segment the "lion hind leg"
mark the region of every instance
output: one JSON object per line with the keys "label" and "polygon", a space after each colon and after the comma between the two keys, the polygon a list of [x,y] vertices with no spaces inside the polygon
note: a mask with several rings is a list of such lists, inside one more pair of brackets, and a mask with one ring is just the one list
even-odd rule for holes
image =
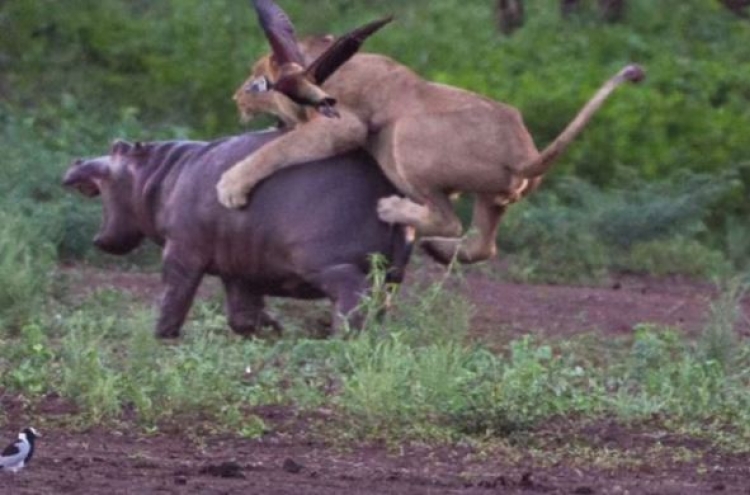
{"label": "lion hind leg", "polygon": [[507,208],[507,205],[498,205],[493,195],[478,195],[475,201],[473,210],[472,223],[467,235],[464,239],[438,238],[423,239],[421,245],[428,254],[441,263],[448,264],[455,260],[463,264],[470,264],[489,259],[495,256],[497,251],[496,244],[496,238],[500,222]]}
{"label": "lion hind leg", "polygon": [[264,145],[252,154],[225,171],[216,187],[220,203],[229,208],[239,208],[246,204],[248,194],[257,183],[281,169],[294,165],[325,158],[356,149],[365,143],[367,136],[367,129],[363,122],[349,111],[341,111],[341,117],[336,119],[316,118],[299,126]]}

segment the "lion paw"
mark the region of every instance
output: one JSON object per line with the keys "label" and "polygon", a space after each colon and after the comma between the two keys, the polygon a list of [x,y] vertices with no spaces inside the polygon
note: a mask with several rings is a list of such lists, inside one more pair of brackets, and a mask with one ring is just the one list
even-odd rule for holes
{"label": "lion paw", "polygon": [[232,178],[230,174],[226,173],[222,175],[222,176],[216,187],[219,202],[224,206],[228,208],[242,208],[247,202],[247,194],[250,188],[247,187],[239,181]]}
{"label": "lion paw", "polygon": [[482,243],[477,237],[456,238],[430,237],[421,240],[421,247],[438,262],[447,265],[455,260],[461,263],[468,264],[486,260],[495,257],[497,253],[497,249],[494,242]]}
{"label": "lion paw", "polygon": [[424,217],[426,211],[425,207],[415,203],[409,199],[394,195],[379,200],[377,210],[379,218],[386,223],[393,224],[397,223],[411,225],[417,225],[422,217]]}

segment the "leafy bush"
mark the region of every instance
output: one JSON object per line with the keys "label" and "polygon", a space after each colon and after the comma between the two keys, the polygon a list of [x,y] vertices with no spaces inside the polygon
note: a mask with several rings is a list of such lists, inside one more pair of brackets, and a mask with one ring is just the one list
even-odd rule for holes
{"label": "leafy bush", "polygon": [[[61,183],[64,172],[74,158],[103,155],[107,152],[112,141],[116,138],[138,139],[148,132],[132,108],[125,108],[114,117],[86,111],[73,97],[64,98],[62,106],[53,108],[45,106],[26,111],[0,103],[0,144],[4,151],[3,165],[0,169],[0,193],[4,210],[20,216],[39,237],[33,244],[53,243],[61,259],[80,258],[90,253],[92,247],[91,238],[98,227],[101,207],[98,201],[89,201],[63,188]],[[157,139],[161,136],[172,138],[187,134],[184,128],[172,127],[151,130],[150,139]]]}
{"label": "leafy bush", "polygon": [[[430,79],[460,86],[519,107],[540,148],[553,139],[600,84],[627,62],[640,62],[649,74],[642,86],[623,88],[609,101],[552,172],[547,181],[562,183],[555,200],[546,186],[538,196],[550,199],[539,228],[559,224],[559,232],[537,236],[540,229],[500,237],[505,248],[520,253],[524,266],[516,276],[526,280],[544,280],[552,267],[568,267],[554,280],[595,280],[622,254],[610,252],[611,245],[626,247],[655,239],[659,232],[675,233],[725,251],[739,267],[748,264],[745,218],[750,214],[748,160],[743,130],[748,119],[750,66],[742,61],[750,30],[715,2],[630,0],[626,21],[615,25],[601,24],[592,14],[560,19],[558,0],[528,1],[527,24],[512,37],[499,36],[494,27],[490,1],[468,5],[457,0],[384,2],[328,0],[312,7],[299,0],[284,0],[283,6],[295,21],[300,33],[340,32],[385,13],[396,13],[397,21],[367,42],[367,49],[392,55]],[[58,183],[63,167],[74,156],[100,154],[114,137],[137,139],[198,135],[202,138],[239,130],[230,96],[254,58],[269,49],[248,3],[229,1],[169,0],[158,3],[120,0],[10,1],[0,4],[0,103],[1,143],[7,158],[0,173],[0,193],[26,214],[42,203],[48,212],[36,219],[45,221],[61,256],[86,255],[96,207],[64,200]],[[596,222],[567,209],[570,205],[596,212]],[[536,215],[514,207],[510,219]],[[668,178],[658,185],[644,187],[642,182]],[[573,187],[560,178],[576,176]],[[614,189],[617,199],[605,197]]]}
{"label": "leafy bush", "polygon": [[747,281],[740,278],[733,278],[721,285],[721,295],[712,302],[710,310],[710,317],[701,336],[698,349],[704,359],[717,363],[727,373],[734,373],[737,368],[741,368],[743,360],[748,356],[743,356],[743,352],[747,351],[741,343],[738,335],[735,329],[737,324],[743,317],[741,302],[747,291]]}
{"label": "leafy bush", "polygon": [[725,255],[718,251],[708,247],[695,240],[679,237],[636,243],[628,253],[617,259],[615,265],[619,270],[637,273],[651,274],[656,276],[673,275],[685,275],[697,278],[709,278],[713,276],[727,274],[732,270]]}
{"label": "leafy bush", "polygon": [[224,0],[208,3],[195,0],[153,3],[145,2],[74,0],[64,5],[54,1],[44,0],[32,3],[17,1],[4,4],[1,28],[5,34],[0,49],[9,58],[9,77],[14,100],[36,104],[58,103],[61,97],[84,102],[87,110],[99,108],[116,115],[122,108],[135,107],[158,119],[169,114],[174,122],[189,120],[214,133],[221,115],[225,122],[234,120],[235,113],[229,96],[242,78],[250,60],[241,50],[260,37],[249,28],[252,14],[247,4]]}
{"label": "leafy bush", "polygon": [[[367,50],[389,53],[429,78],[473,90],[518,107],[541,146],[556,136],[594,89],[626,62],[637,61],[648,69],[648,80],[642,87],[625,89],[615,96],[566,155],[559,168],[601,184],[611,184],[618,166],[628,166],[650,179],[682,170],[717,172],[747,160],[742,129],[747,118],[750,74],[742,49],[750,42],[750,30],[713,2],[668,0],[657,3],[646,0],[630,0],[626,23],[609,26],[586,18],[561,20],[558,0],[530,1],[526,25],[510,39],[497,34],[493,21],[491,1],[468,5],[458,0],[402,2],[337,1],[319,2],[313,8],[299,0],[283,2],[301,33],[342,32],[367,20],[393,11],[398,21],[367,42]],[[26,103],[59,105],[61,98],[72,97],[88,108],[103,108],[111,115],[126,107],[137,107],[149,122],[180,122],[209,135],[238,129],[230,95],[243,79],[249,63],[268,48],[247,3],[230,1],[169,0],[160,3],[86,0],[24,2],[17,0],[3,4],[0,28],[7,34],[0,43],[0,52],[6,56],[12,99]]]}
{"label": "leafy bush", "polygon": [[668,180],[648,182],[630,178],[628,187],[605,190],[583,181],[571,178],[560,180],[546,191],[511,209],[499,233],[500,249],[517,255],[511,269],[511,276],[526,281],[589,282],[601,279],[610,269],[629,270],[663,275],[674,273],[702,276],[718,273],[728,267],[727,256],[717,248],[706,245],[709,230],[707,224],[714,206],[737,188],[732,174],[716,177],[683,172]]}

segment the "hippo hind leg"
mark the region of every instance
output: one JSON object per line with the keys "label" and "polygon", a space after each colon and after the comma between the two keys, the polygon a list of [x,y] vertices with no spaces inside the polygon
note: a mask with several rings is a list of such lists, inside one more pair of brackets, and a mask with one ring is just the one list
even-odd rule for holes
{"label": "hippo hind leg", "polygon": [[370,285],[367,275],[358,266],[351,264],[329,267],[319,273],[317,283],[331,300],[333,304],[331,333],[336,334],[348,323],[349,327],[356,330],[360,329],[364,323],[364,316],[359,305],[363,296],[369,291]]}
{"label": "hippo hind leg", "polygon": [[233,279],[222,279],[226,295],[226,311],[229,325],[233,332],[243,336],[253,336],[261,329],[269,326],[276,335],[280,335],[283,329],[280,324],[265,312],[263,297],[251,291],[241,280]]}

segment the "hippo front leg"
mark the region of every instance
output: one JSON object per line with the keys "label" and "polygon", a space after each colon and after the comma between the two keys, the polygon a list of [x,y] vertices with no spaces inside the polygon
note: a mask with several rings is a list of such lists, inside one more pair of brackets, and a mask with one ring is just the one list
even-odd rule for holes
{"label": "hippo front leg", "polygon": [[259,329],[270,326],[276,335],[280,335],[283,327],[264,311],[264,304],[263,297],[250,290],[245,282],[238,279],[222,278],[226,296],[226,309],[229,326],[235,333],[245,336],[253,336]]}
{"label": "hippo front leg", "polygon": [[162,281],[165,288],[161,298],[160,311],[156,329],[156,337],[164,339],[179,338],[181,328],[184,322],[204,273],[202,267],[191,266],[186,257],[182,256],[174,250],[167,248],[163,257],[162,274]]}

